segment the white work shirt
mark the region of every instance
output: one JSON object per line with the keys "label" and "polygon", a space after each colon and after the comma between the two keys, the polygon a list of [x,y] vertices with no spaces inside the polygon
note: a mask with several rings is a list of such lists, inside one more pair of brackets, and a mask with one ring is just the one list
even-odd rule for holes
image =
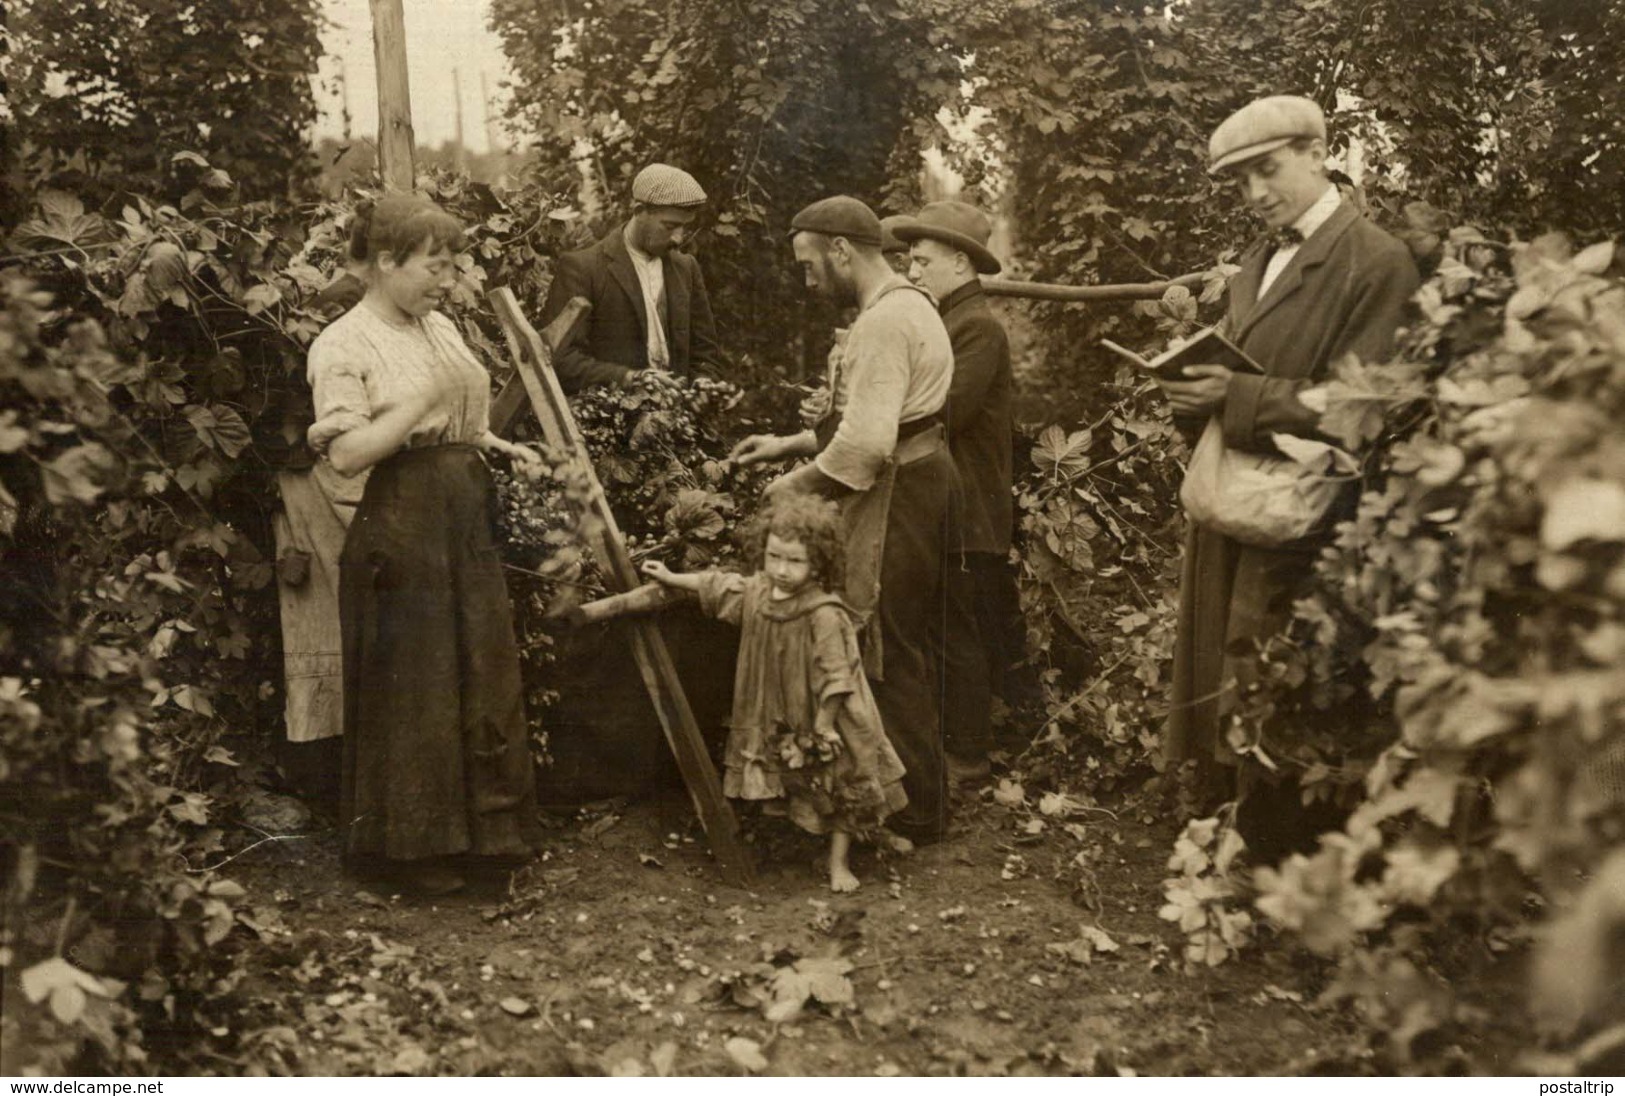
{"label": "white work shirt", "polygon": [[[1336,186],[1328,182],[1326,190],[1291,226],[1299,231],[1305,241],[1328,220],[1340,205],[1341,197]],[[1277,249],[1269,258],[1260,283],[1258,294],[1261,299],[1299,250],[1302,244]]]}
{"label": "white work shirt", "polygon": [[649,367],[663,369],[669,368],[670,356],[664,326],[661,318],[665,293],[663,263],[660,258],[647,254],[633,244],[628,227],[623,236],[643,293],[647,328],[646,348]]}
{"label": "white work shirt", "polygon": [[835,434],[814,461],[824,475],[854,490],[869,490],[896,449],[899,426],[942,411],[953,377],[953,351],[946,328],[930,298],[895,275],[880,285],[862,305],[844,340],[832,405],[842,415]]}

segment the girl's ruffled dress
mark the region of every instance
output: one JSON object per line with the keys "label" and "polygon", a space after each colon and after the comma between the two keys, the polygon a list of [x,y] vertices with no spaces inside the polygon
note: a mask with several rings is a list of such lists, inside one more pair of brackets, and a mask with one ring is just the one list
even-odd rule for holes
{"label": "girl's ruffled dress", "polygon": [[[706,614],[738,625],[742,632],[725,766],[724,794],[749,800],[788,799],[788,815],[797,825],[819,835],[837,828],[856,833],[872,829],[908,802],[900,782],[905,770],[882,727],[880,716],[864,673],[851,615],[839,596],[812,587],[788,599],[774,600],[768,577],[709,571],[701,576],[700,605]],[[841,696],[832,737],[820,736],[815,721],[821,700]]]}

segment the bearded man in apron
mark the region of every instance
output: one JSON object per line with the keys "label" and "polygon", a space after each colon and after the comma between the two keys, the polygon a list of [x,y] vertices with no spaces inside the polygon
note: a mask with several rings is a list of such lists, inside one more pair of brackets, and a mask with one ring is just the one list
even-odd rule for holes
{"label": "bearded man in apron", "polygon": [[941,705],[946,563],[959,484],[947,446],[943,412],[953,373],[952,345],[932,299],[893,270],[883,255],[881,222],[866,204],[841,195],[816,202],[796,215],[790,227],[794,252],[810,291],[859,310],[832,365],[832,401],[827,415],[812,428],[790,436],[754,435],[741,441],[731,456],[742,464],[813,457],[771,484],[768,492],[806,492],[836,499],[842,506],[847,536],[847,602],[860,618],[865,662],[886,732],[904,763],[908,807],[887,821],[896,832],[920,844],[942,839],[948,811]]}

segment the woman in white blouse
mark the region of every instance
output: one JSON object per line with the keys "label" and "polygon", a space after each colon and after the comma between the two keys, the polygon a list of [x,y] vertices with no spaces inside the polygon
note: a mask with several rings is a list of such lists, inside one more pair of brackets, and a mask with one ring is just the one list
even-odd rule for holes
{"label": "woman in white blouse", "polygon": [[528,463],[535,453],[496,437],[488,430],[489,376],[467,348],[452,321],[436,311],[455,284],[462,233],[458,221],[424,198],[396,194],[358,208],[350,234],[350,257],[362,267],[367,290],[361,302],[327,328],[312,344],[308,365],[317,415],[307,437],[335,474],[370,473],[339,563],[345,734],[340,813],[346,863],[360,870],[382,870],[410,889],[433,894],[461,889],[469,858],[527,858],[539,840],[532,769],[511,611],[494,537],[496,494],[481,450],[499,450]]}

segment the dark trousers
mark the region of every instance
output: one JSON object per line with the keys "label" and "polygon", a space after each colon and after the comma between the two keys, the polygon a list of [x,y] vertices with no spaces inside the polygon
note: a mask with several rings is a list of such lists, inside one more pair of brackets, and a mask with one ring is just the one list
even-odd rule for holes
{"label": "dark trousers", "polygon": [[993,696],[1012,707],[1032,697],[1026,694],[1034,691],[1022,681],[1018,667],[1025,659],[1025,624],[1021,615],[1014,571],[1007,557],[993,553],[971,551],[950,556],[948,576],[947,638],[944,659],[944,719],[947,752],[959,760],[974,762],[985,759],[992,746],[991,709]]}
{"label": "dark trousers", "polygon": [[887,821],[897,832],[922,843],[941,839],[946,829],[948,808],[943,731],[941,682],[947,601],[945,579],[951,499],[956,477],[947,449],[898,468],[888,515],[881,565],[881,590],[877,608],[882,640],[882,678],[873,682],[873,690],[886,732],[905,767],[904,787],[909,799],[907,807]]}
{"label": "dark trousers", "polygon": [[1012,707],[1036,696],[1036,686],[1020,668],[1026,659],[1026,624],[1021,612],[1015,568],[1006,554],[986,552],[966,552],[965,559],[973,586],[973,605],[980,637],[986,654],[991,694]]}
{"label": "dark trousers", "polygon": [[978,609],[978,585],[972,557],[981,553],[955,553],[949,556],[945,584],[947,595],[945,630],[943,701],[944,736],[947,753],[960,762],[977,763],[985,760],[992,745],[991,725],[993,661]]}

